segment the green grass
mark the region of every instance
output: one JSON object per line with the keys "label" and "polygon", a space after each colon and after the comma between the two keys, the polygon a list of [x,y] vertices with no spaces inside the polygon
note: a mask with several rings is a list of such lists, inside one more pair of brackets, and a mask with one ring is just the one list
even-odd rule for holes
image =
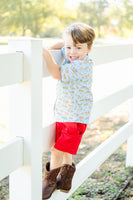
{"label": "green grass", "polygon": [[[129,167],[125,169],[125,153],[123,150],[123,148],[119,148],[108,160],[106,160],[104,164],[97,170],[78,188],[68,200],[74,200],[78,199],[83,200],[89,199],[90,200],[110,200],[114,198],[119,192],[121,188],[125,186],[126,181],[129,177],[133,176],[133,168]],[[120,199],[127,199],[131,197],[133,193],[133,180],[132,182],[127,188],[124,192],[122,192],[119,198]]]}

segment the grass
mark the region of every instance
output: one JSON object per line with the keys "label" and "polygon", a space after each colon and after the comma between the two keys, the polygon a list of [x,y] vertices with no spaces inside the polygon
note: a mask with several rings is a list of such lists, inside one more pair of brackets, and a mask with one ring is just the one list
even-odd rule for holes
{"label": "grass", "polygon": [[[74,200],[78,199],[85,200],[87,199],[92,200],[111,200],[115,199],[115,198],[119,192],[125,185],[127,183],[127,179],[132,176],[133,176],[133,168],[129,167],[125,168],[126,148],[126,143],[125,143],[115,152],[85,181],[73,194],[68,200]],[[85,151],[84,156],[88,153],[92,151],[94,149],[102,142],[110,136],[121,127],[128,121],[128,111],[123,107],[127,104],[126,103],[116,108],[115,109],[115,113],[114,110],[113,110],[105,115],[101,118],[88,127],[88,131],[85,136],[82,142],[81,148],[78,153],[80,158],[78,159],[80,160],[83,154],[81,152]],[[120,195],[118,199],[121,200],[131,200],[133,197],[133,181],[132,179],[130,183],[128,186]],[[120,113],[122,109],[125,109],[124,114],[120,115],[117,115],[117,113]],[[89,144],[90,148],[87,148]],[[76,163],[76,158],[75,161]]]}
{"label": "grass", "polygon": [[[98,199],[99,200],[111,200],[118,194],[120,190],[125,184],[128,178],[129,177],[133,176],[133,168],[129,167],[125,169],[125,152],[124,152],[122,147],[121,147],[107,160],[105,161],[103,165],[94,172],[82,185],[73,193],[72,197],[69,198],[69,200],[81,199],[82,200],[87,199],[94,200]],[[119,199],[130,199],[131,196],[132,198],[133,192],[133,180],[125,191],[121,193]]]}

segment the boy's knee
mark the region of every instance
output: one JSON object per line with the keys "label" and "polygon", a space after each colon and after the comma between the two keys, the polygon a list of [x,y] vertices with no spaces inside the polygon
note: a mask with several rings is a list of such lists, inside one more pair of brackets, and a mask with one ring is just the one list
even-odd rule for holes
{"label": "boy's knee", "polygon": [[72,155],[72,154],[65,152],[64,155],[64,157],[71,157]]}
{"label": "boy's knee", "polygon": [[58,156],[62,154],[63,154],[63,152],[58,150],[54,148],[53,148],[51,152],[53,156],[54,154],[54,156]]}

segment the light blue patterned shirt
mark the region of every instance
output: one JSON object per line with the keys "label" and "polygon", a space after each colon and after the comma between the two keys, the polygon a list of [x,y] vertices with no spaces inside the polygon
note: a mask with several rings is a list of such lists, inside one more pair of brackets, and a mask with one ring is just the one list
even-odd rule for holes
{"label": "light blue patterned shirt", "polygon": [[93,62],[91,58],[87,55],[85,56],[84,60],[75,60],[71,63],[66,57],[65,54],[65,50],[63,46],[62,51],[62,53],[65,59],[64,63],[60,66],[61,70],[61,72],[62,80],[59,80],[57,84],[57,98],[55,104],[55,121],[58,122],[75,122],[87,124],[89,123],[90,114],[93,102],[93,98],[91,90],[92,82],[92,72]]}

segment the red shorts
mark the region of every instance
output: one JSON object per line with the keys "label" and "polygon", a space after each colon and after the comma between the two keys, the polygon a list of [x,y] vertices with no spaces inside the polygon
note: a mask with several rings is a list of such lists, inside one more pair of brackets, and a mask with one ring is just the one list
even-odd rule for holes
{"label": "red shorts", "polygon": [[78,123],[74,122],[56,122],[56,141],[54,147],[58,150],[72,154],[76,154],[84,132],[85,132],[86,128],[87,128],[87,124]]}

